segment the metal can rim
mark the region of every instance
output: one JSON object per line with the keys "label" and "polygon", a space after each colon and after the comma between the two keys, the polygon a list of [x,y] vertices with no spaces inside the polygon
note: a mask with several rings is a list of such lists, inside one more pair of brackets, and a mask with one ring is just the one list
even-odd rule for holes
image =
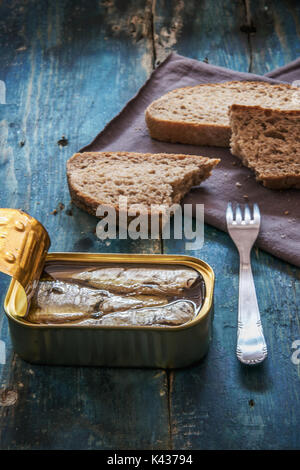
{"label": "metal can rim", "polygon": [[9,319],[27,328],[42,329],[66,329],[87,330],[95,329],[107,330],[158,331],[162,333],[165,331],[179,331],[191,328],[202,321],[209,313],[212,307],[215,276],[212,267],[204,261],[195,257],[183,255],[150,254],[114,253],[97,253],[75,252],[49,252],[46,257],[46,261],[62,260],[65,261],[101,261],[112,262],[133,263],[147,264],[147,260],[153,264],[176,264],[188,266],[194,268],[202,275],[205,285],[205,299],[198,313],[194,319],[185,324],[181,325],[164,328],[160,326],[119,326],[97,325],[83,325],[79,326],[64,324],[59,325],[43,324],[32,324],[21,318],[17,318],[13,313],[12,304],[18,290],[22,286],[14,279],[11,280],[4,302],[4,310]]}

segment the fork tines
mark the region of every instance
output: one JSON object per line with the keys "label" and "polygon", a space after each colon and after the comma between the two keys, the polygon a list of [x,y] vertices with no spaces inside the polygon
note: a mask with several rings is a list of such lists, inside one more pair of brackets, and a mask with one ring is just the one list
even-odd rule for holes
{"label": "fork tines", "polygon": [[226,216],[227,224],[233,225],[240,224],[254,224],[252,223],[259,224],[260,222],[260,213],[258,205],[254,203],[252,211],[254,217],[252,217],[250,208],[248,204],[243,205],[237,204],[236,205],[235,211],[233,210],[232,203],[229,201],[226,212]]}

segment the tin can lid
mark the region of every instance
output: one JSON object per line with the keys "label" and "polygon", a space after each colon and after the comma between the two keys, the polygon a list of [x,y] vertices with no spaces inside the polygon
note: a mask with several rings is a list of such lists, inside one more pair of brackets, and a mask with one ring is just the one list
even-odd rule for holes
{"label": "tin can lid", "polygon": [[26,294],[27,298],[31,297],[39,280],[50,244],[50,238],[46,230],[40,222],[21,210],[0,208],[0,271],[11,276],[21,284]]}

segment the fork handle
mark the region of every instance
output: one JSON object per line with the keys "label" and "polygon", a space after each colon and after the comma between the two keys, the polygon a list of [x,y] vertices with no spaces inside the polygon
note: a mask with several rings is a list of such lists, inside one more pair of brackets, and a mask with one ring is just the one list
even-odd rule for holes
{"label": "fork handle", "polygon": [[250,252],[249,255],[243,256],[240,261],[239,290],[238,324],[237,337],[237,357],[242,363],[249,364],[257,364],[263,361],[267,355],[267,348],[263,332],[257,300],[250,259]]}

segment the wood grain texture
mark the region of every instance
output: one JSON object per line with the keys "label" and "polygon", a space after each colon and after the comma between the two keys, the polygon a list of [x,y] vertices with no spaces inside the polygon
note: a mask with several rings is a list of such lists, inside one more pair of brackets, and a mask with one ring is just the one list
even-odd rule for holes
{"label": "wood grain texture", "polygon": [[[209,353],[199,366],[169,374],[172,442],[173,448],[198,449],[300,449],[300,438],[297,430],[300,424],[300,395],[299,391],[300,368],[291,361],[293,341],[300,338],[300,312],[299,307],[300,285],[300,270],[256,249],[252,256],[256,289],[270,356],[262,366],[251,368],[241,366],[235,357],[238,289],[238,253],[228,236],[206,225],[204,248],[190,254],[203,259],[212,265],[216,274],[215,311],[212,343]],[[285,8],[285,2],[250,2],[245,3],[244,18],[239,10],[236,18],[249,40],[249,46],[233,41],[235,54],[226,54],[226,67],[242,71],[249,70],[262,74],[297,57],[297,50],[300,46],[297,34],[291,25],[299,16],[296,2],[289,2],[289,8]],[[170,240],[163,243],[163,253],[184,253],[186,241]],[[189,49],[188,43],[178,38],[176,49],[189,56],[195,55],[195,49]],[[224,65],[224,50],[215,50],[214,64]],[[210,23],[206,21],[206,29],[214,28],[213,14]],[[256,33],[249,33],[247,27],[256,24]],[[284,24],[284,31],[280,40],[277,29]],[[265,28],[265,15],[272,19],[272,23]],[[209,36],[201,36],[201,42],[210,44]],[[269,44],[273,44],[274,55],[271,53]],[[244,57],[240,62],[236,60],[240,55]]]}
{"label": "wood grain texture", "polygon": [[[101,242],[95,236],[96,219],[71,206],[65,175],[65,161],[76,151],[90,141],[136,92],[150,74],[155,62],[162,60],[170,50],[201,60],[243,71],[251,70],[262,74],[299,56],[299,4],[294,0],[273,2],[260,0],[230,2],[142,0],[124,2],[111,0],[6,1],[0,3],[0,80],[6,81],[7,105],[0,105],[0,163],[1,179],[0,206],[24,208],[44,223],[51,236],[53,251],[127,252],[161,252],[161,241]],[[258,250],[253,251],[253,267],[259,303],[269,349],[269,359],[258,368],[242,368],[235,357],[238,274],[238,255],[228,236],[206,225],[204,247],[196,252],[186,252],[208,261],[216,271],[216,289],[213,339],[208,356],[198,366],[174,372],[151,370],[45,367],[28,365],[13,354],[6,319],[0,315],[0,339],[6,343],[6,364],[0,364],[0,449],[139,449],[143,448],[226,449],[300,448],[299,431],[299,391],[300,369],[291,362],[292,342],[300,338],[299,289],[300,271]],[[163,253],[184,253],[185,240],[163,241]],[[0,274],[1,303],[9,280]]]}
{"label": "wood grain texture", "polygon": [[239,30],[245,19],[245,8],[243,0],[233,2],[228,0],[219,0],[212,2],[208,0],[197,1],[171,0],[173,1],[164,0],[155,2],[154,17],[155,24],[154,32],[156,59],[161,62],[171,50],[186,56],[213,64],[238,70],[247,71],[249,67],[248,40],[246,35]]}
{"label": "wood grain texture", "polygon": [[294,60],[300,56],[300,3],[296,0],[276,1],[276,2],[261,0],[252,0],[247,2],[248,20],[250,24],[250,31],[254,29],[256,32],[249,32],[250,62],[250,71],[254,73],[263,74]]}
{"label": "wood grain texture", "polygon": [[[257,249],[252,252],[252,264],[258,300],[269,354],[265,363],[253,368],[240,365],[235,356],[236,338],[239,258],[235,247],[227,235],[211,227],[206,227],[205,236],[205,243],[202,249],[189,254],[205,259],[214,269],[216,276],[215,301],[215,310],[212,342],[208,355],[198,366],[170,373],[170,391],[172,434],[172,441],[174,448],[197,449],[296,449],[300,447],[300,439],[298,431],[300,423],[299,409],[300,405],[300,368],[291,361],[293,340],[300,338],[300,311],[298,301],[300,294],[300,271]],[[164,243],[164,253],[183,253],[185,248],[182,241]]]}
{"label": "wood grain texture", "polygon": [[[124,105],[146,80],[152,67],[152,41],[149,37],[149,2],[141,1],[118,2],[78,1],[37,1],[0,2],[0,40],[1,70],[0,79],[5,81],[7,88],[7,105],[0,105],[0,131],[1,207],[22,207],[43,222],[52,238],[51,251],[126,252],[160,252],[160,241],[102,242],[95,237],[96,219],[70,205],[70,197],[66,182],[65,163],[72,154],[89,142]],[[105,448],[164,448],[169,446],[167,385],[165,372],[146,370],[113,370],[81,368],[63,368],[31,366],[13,355],[6,319],[2,314],[0,320],[1,330],[0,339],[6,343],[6,364],[0,364],[0,449]],[[8,280],[1,275],[1,300],[2,304]],[[145,403],[149,403],[149,409],[145,414]]]}

